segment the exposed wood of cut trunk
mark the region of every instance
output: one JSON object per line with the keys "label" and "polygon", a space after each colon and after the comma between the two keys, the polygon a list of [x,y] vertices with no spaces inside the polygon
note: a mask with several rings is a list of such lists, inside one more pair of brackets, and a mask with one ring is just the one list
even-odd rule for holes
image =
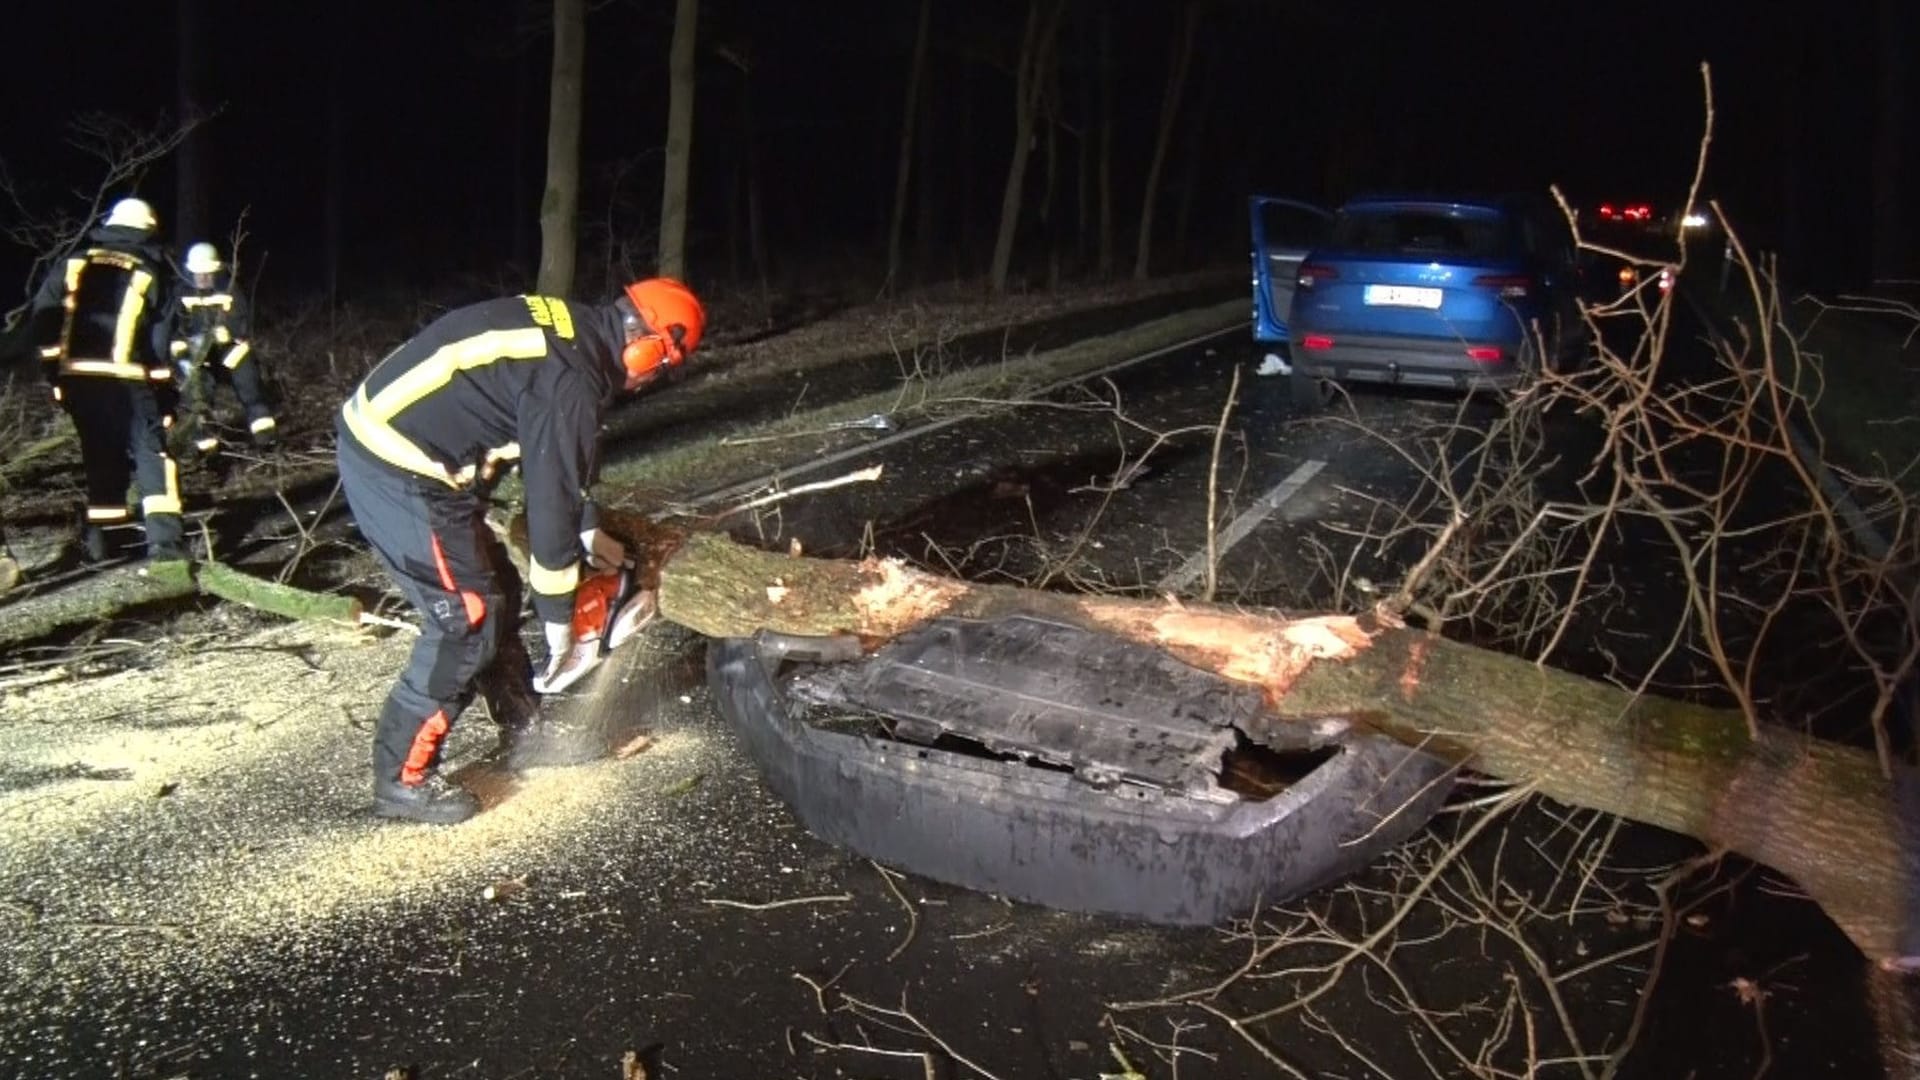
{"label": "exposed wood of cut trunk", "polygon": [[763,628],[793,634],[855,633],[870,643],[882,642],[938,615],[987,616],[1019,610],[1095,628],[1164,649],[1191,664],[1266,689],[1279,722],[1341,717],[1512,781],[1534,783],[1551,798],[1682,832],[1766,864],[1797,881],[1870,958],[1897,956],[1904,897],[1902,841],[1890,785],[1866,751],[1782,735],[1754,742],[1738,713],[1650,697],[1368,617],[1334,615],[1288,618],[1274,612],[1054,593],[960,582],[885,561],[826,561],[764,553],[710,533],[678,538],[658,566],[659,610],[665,618],[712,637],[747,636]]}

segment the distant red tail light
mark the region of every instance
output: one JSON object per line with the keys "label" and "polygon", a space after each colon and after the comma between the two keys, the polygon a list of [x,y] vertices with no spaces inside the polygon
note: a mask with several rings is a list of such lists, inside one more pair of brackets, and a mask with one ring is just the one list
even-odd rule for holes
{"label": "distant red tail light", "polygon": [[1316,264],[1302,264],[1297,271],[1297,287],[1305,289],[1311,289],[1320,281],[1337,279],[1340,275],[1333,267]]}
{"label": "distant red tail light", "polygon": [[1300,344],[1303,349],[1317,351],[1332,349],[1335,340],[1330,336],[1314,334],[1309,334],[1302,337]]}
{"label": "distant red tail light", "polygon": [[1470,346],[1465,350],[1468,357],[1477,362],[1497,362],[1502,359],[1503,354],[1501,348],[1490,346]]}
{"label": "distant red tail light", "polygon": [[1474,286],[1498,289],[1500,296],[1505,299],[1523,299],[1528,296],[1532,286],[1532,279],[1525,275],[1495,275],[1479,275],[1472,280]]}

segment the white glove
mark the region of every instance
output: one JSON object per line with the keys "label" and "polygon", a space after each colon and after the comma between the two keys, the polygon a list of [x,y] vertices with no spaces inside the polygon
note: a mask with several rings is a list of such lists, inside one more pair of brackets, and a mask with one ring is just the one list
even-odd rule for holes
{"label": "white glove", "polygon": [[598,528],[593,528],[579,534],[588,564],[592,569],[604,571],[618,568],[626,562],[626,553],[624,547],[619,541]]}
{"label": "white glove", "polygon": [[538,693],[548,693],[551,680],[557,675],[572,649],[575,641],[572,625],[568,622],[544,622],[543,630],[548,650],[548,656],[543,673],[534,679],[533,688]]}

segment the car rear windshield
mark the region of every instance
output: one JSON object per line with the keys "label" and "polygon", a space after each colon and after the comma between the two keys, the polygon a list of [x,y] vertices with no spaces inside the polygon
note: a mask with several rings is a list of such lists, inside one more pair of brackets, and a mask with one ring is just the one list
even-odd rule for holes
{"label": "car rear windshield", "polygon": [[1370,254],[1412,255],[1426,257],[1497,257],[1511,251],[1511,234],[1504,217],[1485,214],[1466,214],[1442,208],[1383,207],[1342,210],[1334,223],[1333,246],[1341,250]]}

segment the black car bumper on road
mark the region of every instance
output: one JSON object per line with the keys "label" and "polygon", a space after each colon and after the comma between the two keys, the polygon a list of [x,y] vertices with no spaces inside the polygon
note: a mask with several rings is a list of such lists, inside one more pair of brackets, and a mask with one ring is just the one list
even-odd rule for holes
{"label": "black car bumper on road", "polygon": [[[1156,649],[1043,620],[1013,615],[991,622],[943,618],[863,658],[852,639],[762,635],[710,643],[707,670],[720,710],[737,729],[768,784],[816,836],[862,855],[935,880],[1056,908],[1127,916],[1164,924],[1212,924],[1288,899],[1356,871],[1425,825],[1449,790],[1442,761],[1336,720],[1284,725],[1273,721],[1258,690],[1185,665]],[[820,712],[835,709],[880,718],[854,727]]]}

